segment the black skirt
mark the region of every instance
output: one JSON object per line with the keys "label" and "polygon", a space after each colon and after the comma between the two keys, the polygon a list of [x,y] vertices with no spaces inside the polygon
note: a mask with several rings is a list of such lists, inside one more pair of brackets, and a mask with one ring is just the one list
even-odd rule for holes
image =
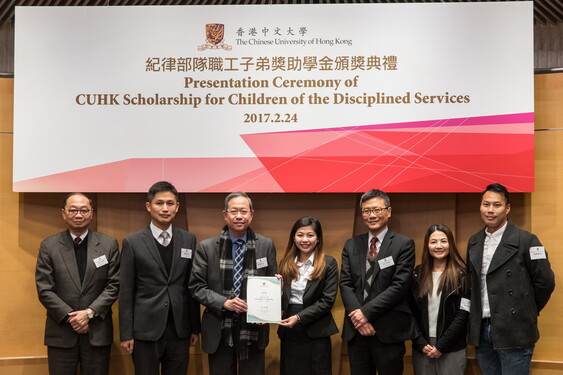
{"label": "black skirt", "polygon": [[[286,328],[284,337],[281,341],[280,368],[280,375],[332,375],[331,341],[330,337],[314,338],[308,338],[305,328],[300,322],[292,328]],[[303,305],[289,305],[288,310],[284,313],[284,317],[289,317],[298,313],[303,309]]]}

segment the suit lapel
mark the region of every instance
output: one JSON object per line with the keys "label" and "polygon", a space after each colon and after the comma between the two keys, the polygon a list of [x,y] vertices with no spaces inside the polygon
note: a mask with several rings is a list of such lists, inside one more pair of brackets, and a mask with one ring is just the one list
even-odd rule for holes
{"label": "suit lapel", "polygon": [[356,242],[354,248],[355,252],[354,257],[354,261],[357,265],[355,268],[352,264],[351,270],[358,269],[360,273],[359,275],[361,286],[356,292],[360,300],[363,300],[363,285],[365,284],[366,266],[367,255],[368,247],[367,243],[368,239],[368,234],[366,233],[356,237]]}
{"label": "suit lapel", "polygon": [[63,260],[73,282],[78,290],[80,291],[82,290],[75,253],[70,234],[68,231],[66,231],[61,233],[60,238],[60,250]]}
{"label": "suit lapel", "polygon": [[469,243],[469,260],[471,263],[471,265],[478,275],[480,275],[482,267],[484,246],[485,233],[483,228],[479,233],[477,237],[473,242]]}
{"label": "suit lapel", "polygon": [[155,238],[153,237],[152,232],[149,227],[148,227],[143,230],[142,234],[143,236],[143,240],[150,254],[153,258],[159,267],[163,275],[167,275],[167,273],[163,262],[155,242]]}
{"label": "suit lapel", "polygon": [[372,281],[370,285],[370,290],[373,286],[380,270],[380,266],[378,261],[385,258],[389,256],[388,254],[390,250],[389,249],[391,244],[394,237],[394,233],[388,229],[386,234],[382,242],[374,263],[374,268]]}
{"label": "suit lapel", "polygon": [[178,230],[174,227],[172,227],[173,237],[172,235],[173,242],[173,247],[172,262],[170,271],[169,280],[171,279],[175,271],[175,268],[180,257],[181,253],[181,248],[182,244],[181,240],[180,231]]}
{"label": "suit lapel", "polygon": [[514,226],[509,222],[498,246],[493,256],[487,273],[489,274],[501,266],[513,256],[518,252],[518,233]]}
{"label": "suit lapel", "polygon": [[95,262],[94,264],[94,259],[100,257],[99,239],[96,232],[90,231],[88,235],[87,252],[87,262],[85,271],[84,280],[82,286],[84,287],[88,285],[96,269]]}

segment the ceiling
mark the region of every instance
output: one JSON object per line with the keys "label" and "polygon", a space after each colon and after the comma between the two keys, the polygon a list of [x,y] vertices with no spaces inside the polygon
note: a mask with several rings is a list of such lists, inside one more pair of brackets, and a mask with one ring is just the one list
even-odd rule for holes
{"label": "ceiling", "polygon": [[[15,6],[143,6],[166,5],[247,5],[270,4],[298,4],[321,3],[325,4],[336,3],[424,3],[477,2],[487,2],[490,0],[473,0],[469,1],[451,0],[311,0],[273,0],[269,1],[259,0],[0,0],[0,29],[5,23],[14,21],[14,12]],[[560,0],[537,0],[532,2],[534,3],[534,17],[535,23],[550,24],[555,24],[563,22],[563,2]]]}

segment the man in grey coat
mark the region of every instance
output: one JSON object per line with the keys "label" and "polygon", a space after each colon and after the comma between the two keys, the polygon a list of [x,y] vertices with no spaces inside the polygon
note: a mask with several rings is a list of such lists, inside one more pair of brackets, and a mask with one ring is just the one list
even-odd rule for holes
{"label": "man in grey coat", "polygon": [[44,239],[40,246],[36,269],[36,286],[40,302],[46,307],[47,313],[44,342],[48,347],[48,362],[50,375],[76,375],[79,366],[81,375],[107,375],[109,371],[110,352],[113,339],[113,330],[111,305],[117,300],[119,284],[119,256],[117,240],[88,229],[93,216],[92,201],[83,193],[72,193],[65,198],[61,214],[69,229]]}
{"label": "man in grey coat", "polygon": [[202,350],[208,354],[210,375],[237,375],[262,375],[265,371],[265,351],[269,338],[269,325],[247,324],[246,281],[248,276],[274,276],[277,270],[275,245],[272,240],[254,232],[249,228],[254,212],[252,202],[244,192],[236,192],[226,196],[223,214],[226,224],[220,235],[205,240],[198,244],[194,261],[192,278],[190,282],[190,289],[196,299],[206,307],[202,319]]}
{"label": "man in grey coat", "polygon": [[507,219],[510,209],[509,195],[507,190],[502,184],[491,184],[483,191],[480,209],[482,219],[485,224],[485,229],[478,232],[469,239],[467,257],[472,284],[469,333],[469,344],[476,346],[476,353],[481,372],[485,375],[518,375],[529,374],[534,345],[539,338],[537,323],[539,313],[547,303],[555,286],[554,275],[549,262],[547,252],[535,235],[523,230]]}

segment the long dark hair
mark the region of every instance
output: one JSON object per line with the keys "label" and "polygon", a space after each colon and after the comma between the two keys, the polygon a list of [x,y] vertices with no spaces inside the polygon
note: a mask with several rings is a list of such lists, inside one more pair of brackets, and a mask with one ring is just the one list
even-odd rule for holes
{"label": "long dark hair", "polygon": [[469,289],[469,282],[466,263],[460,255],[457,248],[452,231],[446,225],[440,224],[434,224],[428,228],[424,240],[424,244],[422,256],[422,263],[420,268],[418,296],[421,298],[432,295],[433,283],[432,273],[434,265],[434,259],[429,253],[429,239],[432,234],[437,231],[442,232],[446,235],[449,243],[449,255],[448,255],[445,269],[439,279],[438,292],[441,293],[445,288],[456,291],[459,294],[467,293]]}
{"label": "long dark hair", "polygon": [[314,270],[310,276],[310,281],[319,278],[324,270],[325,266],[325,258],[323,248],[323,237],[321,224],[315,217],[302,217],[295,222],[290,232],[287,248],[279,266],[279,271],[282,276],[285,283],[290,283],[295,280],[299,280],[299,271],[295,262],[295,258],[299,255],[300,251],[295,244],[294,238],[298,229],[302,227],[311,226],[317,237],[317,243],[314,252],[315,255],[313,263]]}

